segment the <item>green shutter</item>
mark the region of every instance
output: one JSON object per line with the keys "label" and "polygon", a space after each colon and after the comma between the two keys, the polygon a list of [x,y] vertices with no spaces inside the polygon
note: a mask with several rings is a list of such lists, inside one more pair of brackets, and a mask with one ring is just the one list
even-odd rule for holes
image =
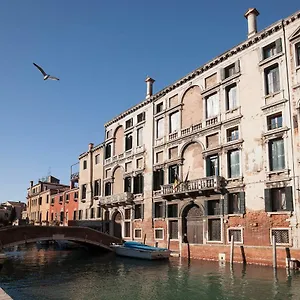
{"label": "green shutter", "polygon": [[155,202],[153,202],[152,205],[152,219],[156,218],[155,217]]}
{"label": "green shutter", "polygon": [[277,54],[282,52],[282,41],[280,37],[279,39],[278,39],[275,41],[276,51]]}
{"label": "green shutter", "polygon": [[165,201],[161,204],[163,205],[162,212],[162,217],[165,218],[166,216],[166,202]]}
{"label": "green shutter", "polygon": [[220,215],[223,215],[224,213],[224,200],[222,199],[220,199]]}
{"label": "green shutter", "polygon": [[286,205],[286,210],[289,211],[293,211],[293,200],[292,187],[290,186],[285,188]]}
{"label": "green shutter", "polygon": [[245,200],[245,192],[240,192],[239,194],[240,208],[240,212],[241,214],[245,214],[246,213]]}
{"label": "green shutter", "polygon": [[205,217],[206,216],[208,216],[208,201],[204,201]]}
{"label": "green shutter", "polygon": [[265,207],[265,211],[267,212],[271,212],[272,210],[271,194],[271,189],[265,189],[264,192]]}
{"label": "green shutter", "polygon": [[224,215],[228,215],[228,202],[229,194],[225,194],[224,197]]}
{"label": "green shutter", "polygon": [[144,219],[144,204],[141,204],[141,218]]}

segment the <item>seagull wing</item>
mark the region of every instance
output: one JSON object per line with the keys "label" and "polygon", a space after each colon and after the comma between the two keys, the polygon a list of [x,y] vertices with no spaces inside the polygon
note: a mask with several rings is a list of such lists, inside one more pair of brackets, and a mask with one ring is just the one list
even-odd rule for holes
{"label": "seagull wing", "polygon": [[35,67],[36,66],[38,68],[41,73],[45,76],[47,75],[43,69],[39,66],[37,64],[33,63]]}
{"label": "seagull wing", "polygon": [[60,79],[56,77],[52,76],[49,76],[48,79],[56,80],[59,81]]}

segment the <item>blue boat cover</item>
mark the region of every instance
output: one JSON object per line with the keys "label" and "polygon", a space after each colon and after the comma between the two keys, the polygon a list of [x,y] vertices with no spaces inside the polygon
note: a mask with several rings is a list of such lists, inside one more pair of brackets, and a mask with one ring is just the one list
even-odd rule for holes
{"label": "blue boat cover", "polygon": [[138,242],[132,241],[127,241],[123,243],[124,247],[130,248],[134,248],[146,250],[151,251],[165,251],[169,249],[165,248],[160,248],[147,245]]}

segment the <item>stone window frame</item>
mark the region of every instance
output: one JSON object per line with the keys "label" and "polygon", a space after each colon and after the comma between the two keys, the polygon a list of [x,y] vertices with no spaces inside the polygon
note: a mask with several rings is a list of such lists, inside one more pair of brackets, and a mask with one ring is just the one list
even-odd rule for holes
{"label": "stone window frame", "polygon": [[[230,148],[226,149],[226,158],[225,162],[226,168],[226,176],[228,180],[232,180],[239,179],[243,177],[242,159],[242,151],[241,147],[232,147],[234,148]],[[239,173],[240,173],[238,177],[229,177],[229,158],[228,156],[231,151],[238,151],[239,153],[239,166],[240,170]]]}
{"label": "stone window frame", "polygon": [[244,243],[244,227],[240,227],[237,226],[233,227],[228,227],[226,231],[227,241],[228,245],[229,244],[231,243],[231,239],[229,234],[230,230],[237,230],[241,231],[241,241],[234,241],[234,245],[235,244],[243,245]]}
{"label": "stone window frame", "polygon": [[273,246],[273,242],[272,235],[273,230],[287,230],[289,235],[289,243],[277,243],[276,241],[276,245],[281,245],[292,246],[292,233],[291,228],[287,227],[272,227],[269,232],[270,238],[270,245]]}
{"label": "stone window frame", "polygon": [[[207,224],[205,236],[206,240],[206,244],[224,244],[224,233],[223,235],[224,229],[224,218],[220,216],[210,215],[212,216],[207,216]],[[220,219],[220,223],[221,227],[220,232],[221,230],[221,240],[209,240],[209,223],[208,225],[210,219]]]}
{"label": "stone window frame", "polygon": [[[142,235],[143,231],[142,228],[134,228],[134,239],[141,240],[143,237],[143,233]],[[137,231],[140,231],[140,237],[137,237],[136,234]]]}
{"label": "stone window frame", "polygon": [[[164,239],[165,233],[165,229],[160,227],[156,228],[154,228],[154,240],[163,241]],[[162,231],[162,238],[156,238],[156,231]]]}

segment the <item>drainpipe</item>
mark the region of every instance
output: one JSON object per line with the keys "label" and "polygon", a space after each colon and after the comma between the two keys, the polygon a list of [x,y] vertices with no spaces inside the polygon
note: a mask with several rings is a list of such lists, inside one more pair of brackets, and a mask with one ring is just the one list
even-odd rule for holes
{"label": "drainpipe", "polygon": [[93,205],[94,201],[93,197],[94,199],[93,186],[93,149],[94,145],[95,144],[91,143],[89,145],[89,156],[90,172],[90,192],[91,190],[90,194],[91,196],[90,209]]}
{"label": "drainpipe", "polygon": [[[297,194],[296,184],[295,169],[295,168],[294,149],[293,126],[293,118],[292,114],[291,97],[289,82],[290,74],[289,75],[288,60],[287,56],[288,50],[286,40],[286,35],[284,21],[283,19],[281,22],[282,23],[283,33],[285,52],[286,72],[287,90],[288,96],[289,102],[288,100],[289,109],[290,113],[289,113],[291,128],[292,128],[291,139],[292,146],[291,148],[292,158],[292,162],[293,184],[294,188],[293,189],[293,198],[294,211],[296,219],[296,227],[298,224],[297,212],[296,214],[295,212],[297,208],[295,199]],[[299,241],[297,238],[297,243],[296,247],[300,246],[299,245]]]}

